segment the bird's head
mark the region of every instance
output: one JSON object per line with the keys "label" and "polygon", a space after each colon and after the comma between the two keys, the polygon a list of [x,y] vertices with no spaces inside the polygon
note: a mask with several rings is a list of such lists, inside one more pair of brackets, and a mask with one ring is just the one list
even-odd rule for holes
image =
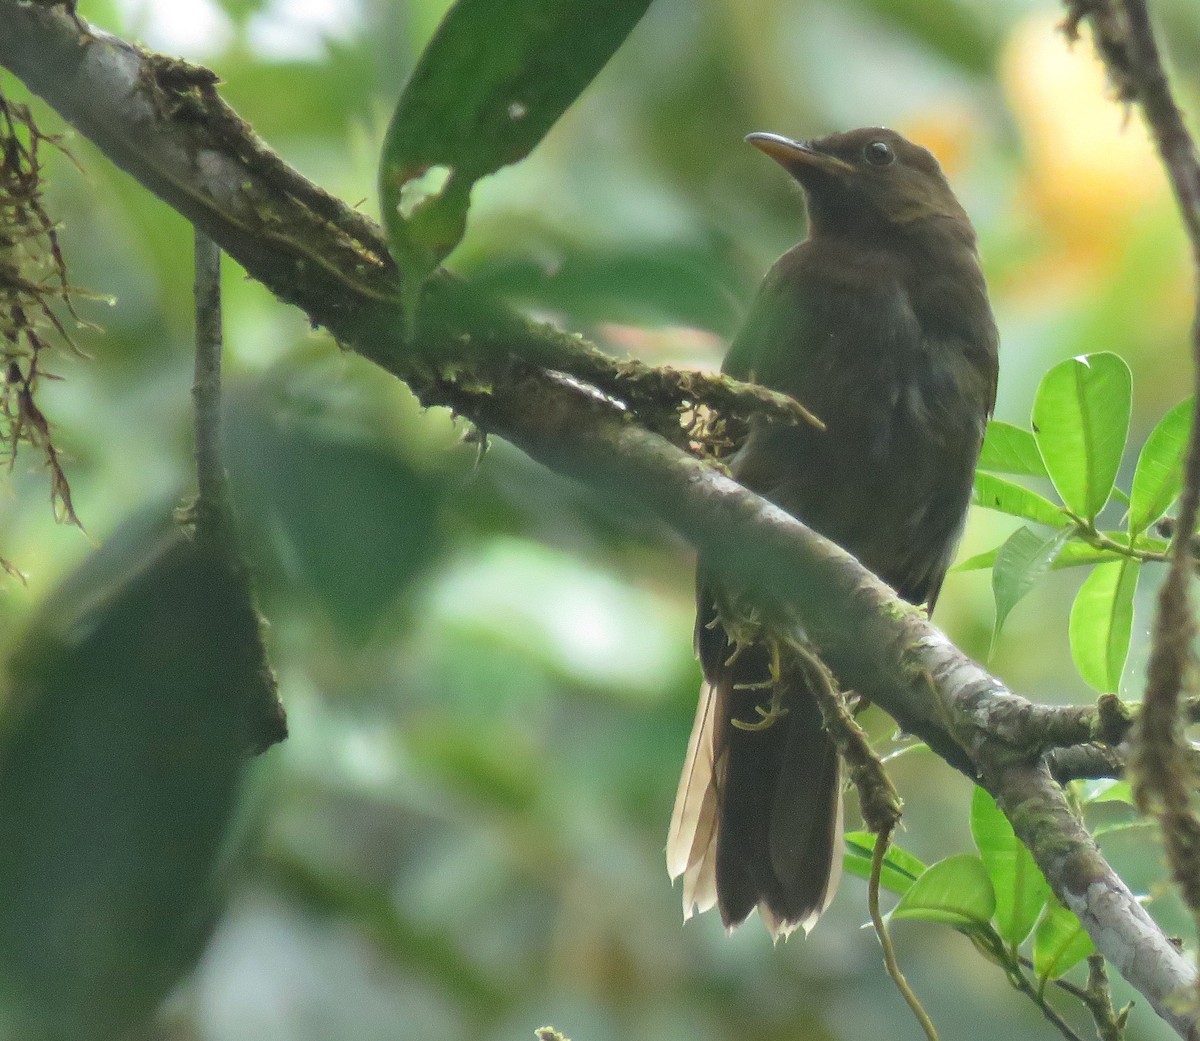
{"label": "bird's head", "polygon": [[776,134],[752,133],[745,139],[783,166],[802,186],[807,194],[811,231],[814,235],[861,232],[870,236],[909,229],[932,218],[949,218],[964,225],[970,235],[970,224],[932,153],[891,130],[873,126],[808,141],[794,141]]}

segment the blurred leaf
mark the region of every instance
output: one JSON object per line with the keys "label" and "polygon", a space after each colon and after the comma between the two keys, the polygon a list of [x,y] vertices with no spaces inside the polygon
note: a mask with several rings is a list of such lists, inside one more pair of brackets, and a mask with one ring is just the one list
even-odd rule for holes
{"label": "blurred leaf", "polygon": [[1040,381],[1033,410],[1033,426],[1038,447],[1055,487],[1065,504],[1087,520],[1094,520],[1109,499],[1120,464],[1129,428],[1132,395],[1130,370],[1124,360],[1114,353],[1102,352],[1069,359],[1053,367]]}
{"label": "blurred leaf", "polygon": [[1131,784],[1129,780],[1121,780],[1109,779],[1103,782],[1096,782],[1096,786],[1084,799],[1085,804],[1095,803],[1116,802],[1124,803],[1131,806],[1135,805]]}
{"label": "blurred leaf", "polygon": [[445,990],[467,1007],[484,1015],[494,1015],[511,1001],[511,992],[497,983],[491,975],[472,962],[471,950],[462,950],[454,943],[440,920],[429,924],[421,919],[422,908],[407,916],[389,887],[365,882],[354,874],[331,871],[285,849],[268,850],[256,864],[279,891],[310,914],[329,916],[353,925],[371,939],[373,958],[384,957],[405,972],[426,978],[432,985]]}
{"label": "blurred leaf", "polygon": [[1193,401],[1189,398],[1168,411],[1153,429],[1140,453],[1132,485],[1128,525],[1129,532],[1135,535],[1145,530],[1167,511],[1181,492],[1184,460],[1191,432]]}
{"label": "blurred leaf", "polygon": [[980,858],[969,854],[960,854],[939,861],[927,869],[904,894],[891,914],[891,919],[907,919],[937,922],[968,931],[988,924],[996,910],[996,898],[986,867]]}
{"label": "blurred leaf", "polygon": [[1018,947],[1028,937],[1050,897],[1050,888],[1027,848],[1016,836],[1008,819],[998,807],[990,794],[977,786],[973,795],[971,811],[971,829],[974,840],[992,883],[996,899],[995,920],[999,933],[1008,944]]}
{"label": "blurred leaf", "polygon": [[1016,474],[1037,477],[1049,477],[1033,433],[1003,421],[993,420],[988,423],[977,467],[985,471]]}
{"label": "blurred leaf", "polygon": [[1061,529],[1046,537],[1040,536],[1027,527],[1023,526],[1013,533],[997,551],[993,566],[992,583],[995,605],[995,618],[992,636],[993,649],[1000,634],[1004,622],[1011,610],[1049,569],[1071,533],[1071,529]]}
{"label": "blurred leaf", "polygon": [[1033,952],[1034,969],[1040,981],[1058,979],[1094,951],[1094,945],[1076,915],[1052,897],[1047,912],[1039,923],[1034,937]]}
{"label": "blurred leaf", "polygon": [[1140,567],[1136,561],[1124,560],[1097,566],[1083,583],[1072,606],[1069,623],[1069,636],[1073,660],[1082,678],[1099,692],[1114,692],[1118,690],[1129,647],[1132,628],[1134,598]]}
{"label": "blurred leaf", "polygon": [[855,0],[859,5],[882,16],[920,40],[933,51],[976,75],[986,76],[992,73],[1004,36],[1000,26],[981,16],[981,8],[953,0],[928,0],[916,4],[902,0]]}
{"label": "blurred leaf", "polygon": [[584,5],[572,0],[459,0],[446,15],[404,89],[391,120],[383,146],[380,170],[381,207],[391,244],[411,295],[463,236],[471,188],[476,180],[526,156],[607,62],[643,14],[650,0],[598,0]]}
{"label": "blurred leaf", "polygon": [[[881,871],[880,888],[901,896],[910,889],[913,882],[928,868],[919,858],[893,843],[888,848]],[[875,835],[864,831],[847,832],[844,837],[846,847],[844,865],[848,872],[864,879],[870,879],[875,842]]]}
{"label": "blurred leaf", "polygon": [[[735,330],[744,314],[741,302],[730,289],[742,277],[728,256],[697,246],[662,243],[622,249],[600,249],[559,237],[550,241],[536,240],[533,245],[541,256],[514,256],[511,249],[492,253],[477,264],[457,267],[476,285],[509,299],[529,303],[540,309],[565,313],[568,326],[584,326],[600,321],[650,325],[681,325],[710,330],[727,335]],[[522,245],[529,250],[529,229],[522,232]]]}
{"label": "blurred leaf", "polygon": [[199,954],[219,906],[217,886],[249,748],[265,721],[279,718],[273,683],[262,656],[259,621],[241,577],[228,571],[222,558],[181,535],[172,523],[134,523],[111,539],[51,596],[12,658],[10,691],[0,733],[0,1002],[19,1019],[14,1037],[104,1039],[118,1037],[145,1018]]}
{"label": "blurred leaf", "polygon": [[448,782],[449,787],[481,805],[517,814],[527,811],[539,792],[537,749],[528,736],[507,731],[499,732],[494,725],[480,730],[460,724],[433,726],[412,731],[408,736],[407,747],[415,763],[428,773],[435,773]]}
{"label": "blurred leaf", "polygon": [[[361,47],[337,46],[336,61],[260,61],[254,54],[236,51],[222,57],[220,68],[222,76],[222,95],[235,109],[253,114],[254,128],[266,140],[315,139],[320,135],[331,136],[330,149],[345,162],[346,139],[355,122],[376,116],[373,109],[379,90],[379,70],[365,40]],[[303,96],[303,105],[295,102]]]}
{"label": "blurred leaf", "polygon": [[360,432],[343,435],[325,429],[314,419],[290,415],[284,407],[272,412],[245,393],[227,397],[225,442],[231,483],[246,528],[258,542],[267,545],[284,573],[318,601],[345,638],[360,640],[370,636],[380,619],[415,579],[439,558],[443,544],[439,519],[444,490],[439,481],[415,470],[405,459],[377,444],[363,441]]}
{"label": "blurred leaf", "polygon": [[1072,523],[1059,507],[1041,495],[1016,483],[982,472],[977,472],[974,479],[974,503],[980,506],[1057,528],[1069,527]]}

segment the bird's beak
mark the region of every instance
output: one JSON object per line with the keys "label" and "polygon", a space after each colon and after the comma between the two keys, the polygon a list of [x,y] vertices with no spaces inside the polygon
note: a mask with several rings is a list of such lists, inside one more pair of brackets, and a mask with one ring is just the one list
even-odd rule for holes
{"label": "bird's beak", "polygon": [[745,140],[781,165],[798,180],[804,182],[808,174],[819,172],[836,175],[851,172],[853,167],[841,159],[815,149],[811,145],[771,133],[757,132],[747,135]]}

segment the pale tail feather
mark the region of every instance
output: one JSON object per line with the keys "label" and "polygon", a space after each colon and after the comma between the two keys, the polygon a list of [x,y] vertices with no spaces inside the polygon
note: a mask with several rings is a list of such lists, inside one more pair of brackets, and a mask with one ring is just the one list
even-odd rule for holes
{"label": "pale tail feather", "polygon": [[[670,825],[666,849],[667,865],[670,878],[675,879],[696,868],[691,877],[698,881],[700,876],[699,867],[710,849],[715,853],[715,835],[717,820],[713,770],[714,736],[718,694],[706,681],[702,686]],[[715,875],[715,865],[708,873]],[[685,894],[689,887],[685,880]]]}

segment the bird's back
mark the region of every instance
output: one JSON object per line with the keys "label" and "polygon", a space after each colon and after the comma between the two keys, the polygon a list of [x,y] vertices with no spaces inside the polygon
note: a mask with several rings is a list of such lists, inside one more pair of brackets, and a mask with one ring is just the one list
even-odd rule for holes
{"label": "bird's back", "polygon": [[765,281],[747,323],[726,359],[725,371],[793,395],[824,421],[826,429],[758,425],[731,463],[734,476],[850,551],[907,599],[917,603],[934,599],[958,537],[987,416],[995,398],[996,333],[974,248],[958,241],[864,244],[827,235],[807,240],[782,257]]}

